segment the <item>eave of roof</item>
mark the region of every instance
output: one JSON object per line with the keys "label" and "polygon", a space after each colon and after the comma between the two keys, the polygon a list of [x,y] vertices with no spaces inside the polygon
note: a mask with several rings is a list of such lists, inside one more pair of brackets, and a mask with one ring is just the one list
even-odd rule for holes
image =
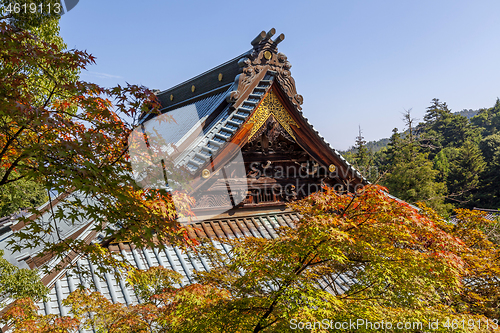
{"label": "eave of roof", "polygon": [[[252,50],[246,52],[226,62],[168,89],[156,93],[161,105],[161,113],[166,112],[207,97],[222,91],[228,88],[233,83],[235,78],[241,71],[238,61],[243,57],[247,56]],[[153,116],[149,114],[143,117],[142,122],[149,119]]]}

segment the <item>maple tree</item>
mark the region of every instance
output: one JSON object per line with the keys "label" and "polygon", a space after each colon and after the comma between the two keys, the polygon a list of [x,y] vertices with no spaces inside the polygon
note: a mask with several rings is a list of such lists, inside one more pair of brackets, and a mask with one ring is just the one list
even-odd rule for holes
{"label": "maple tree", "polygon": [[[88,244],[82,240],[61,237],[61,230],[82,227],[91,222],[95,231],[101,233],[105,239],[111,237],[136,243],[140,247],[168,241],[180,244],[190,244],[186,230],[176,222],[176,218],[184,212],[178,208],[185,207],[185,213],[189,214],[189,203],[174,205],[172,197],[165,191],[143,189],[136,185],[132,176],[128,159],[128,136],[137,125],[141,115],[147,112],[158,112],[158,100],[148,88],[130,85],[105,88],[79,80],[77,73],[95,62],[94,57],[84,51],[64,49],[64,44],[57,41],[45,41],[29,30],[21,29],[13,22],[0,22],[0,188],[25,181],[31,181],[43,185],[47,193],[58,193],[58,205],[52,205],[53,195],[49,196],[52,204],[43,212],[50,217],[49,222],[27,216],[18,219],[27,226],[17,232],[11,242],[13,251],[37,248],[43,248],[42,253],[50,253],[63,259],[69,251],[87,255],[92,260],[99,262],[99,267],[123,268],[125,263],[116,261],[114,255],[98,245]],[[34,216],[40,216],[39,208],[32,208],[28,211]]]}
{"label": "maple tree", "polygon": [[[12,214],[29,207],[37,207],[45,203],[48,199],[46,190],[43,185],[31,179],[24,178],[17,181],[0,186],[0,216],[6,216]],[[67,47],[59,35],[59,28],[58,19],[52,15],[41,15],[30,13],[26,15],[20,9],[18,13],[14,11],[6,12],[4,16],[0,20],[8,21],[15,31],[28,27],[33,36],[48,43],[57,45],[58,48],[63,49]],[[30,82],[31,95],[40,102],[43,100],[45,95],[43,91],[49,89],[52,82],[51,79],[46,77],[43,72],[34,67],[25,67],[23,70]],[[77,72],[73,70],[63,70],[61,71],[66,78],[77,79]],[[9,5],[12,7],[14,3],[10,1],[4,1],[0,3],[0,11],[6,10]],[[31,2],[26,5],[39,6],[39,2]],[[17,1],[18,6],[23,4]],[[8,72],[8,68],[4,69]],[[50,2],[43,2],[47,4]]]}
{"label": "maple tree", "polygon": [[319,322],[326,318],[335,322],[364,318],[373,321],[398,321],[427,323],[436,319],[452,318],[459,319],[474,317],[466,313],[456,312],[447,305],[461,292],[466,263],[460,255],[468,248],[461,239],[445,231],[435,222],[407,204],[388,197],[385,189],[377,186],[368,186],[355,195],[341,195],[330,189],[291,204],[292,208],[302,214],[303,218],[297,222],[295,228],[283,228],[279,238],[271,239],[248,238],[222,241],[232,248],[232,257],[213,256],[219,264],[209,272],[198,273],[201,283],[222,287],[230,292],[231,297],[216,307],[227,314],[221,321],[230,327],[229,331],[288,331],[291,318],[305,322]]}
{"label": "maple tree", "polygon": [[[0,304],[5,306],[9,298],[15,299],[30,298],[36,300],[42,299],[48,292],[48,290],[39,279],[37,270],[21,269],[12,264],[5,259],[0,257]],[[0,256],[4,254],[0,249]]]}
{"label": "maple tree", "polygon": [[484,212],[475,210],[457,209],[452,223],[447,223],[433,211],[424,205],[420,205],[421,213],[439,222],[441,228],[448,233],[461,239],[467,245],[460,254],[464,262],[463,285],[460,293],[455,296],[451,304],[458,309],[466,309],[472,313],[484,315],[490,318],[499,318],[500,292],[500,265],[498,261],[500,254],[500,238],[499,233],[500,221],[487,219]]}
{"label": "maple tree", "polygon": [[[289,205],[303,216],[293,227],[281,227],[278,237],[270,239],[251,237],[231,239],[203,240],[192,255],[203,255],[211,266],[210,271],[193,272],[197,282],[180,288],[180,274],[161,267],[152,268],[146,271],[130,271],[128,280],[141,300],[140,304],[127,307],[120,304],[112,304],[101,295],[87,291],[76,291],[65,301],[80,326],[99,328],[104,332],[198,332],[213,331],[236,332],[287,332],[298,322],[308,323],[323,322],[323,327],[315,327],[317,332],[329,331],[330,325],[361,319],[372,322],[399,322],[420,323],[424,328],[436,321],[440,324],[431,331],[440,332],[454,331],[461,332],[494,331],[493,319],[497,317],[499,267],[497,262],[499,248],[491,231],[494,223],[486,220],[480,213],[460,210],[454,223],[448,222],[423,204],[419,210],[387,195],[384,187],[369,185],[354,194],[339,194],[330,188]],[[394,325],[389,331],[422,332],[422,327],[398,328]],[[371,328],[361,325],[355,331],[370,332]],[[222,244],[229,250],[229,255],[220,249]],[[45,316],[38,316],[37,321],[46,322]],[[62,322],[70,321],[70,317],[61,317]]]}
{"label": "maple tree", "polygon": [[[131,173],[128,152],[128,136],[137,125],[141,114],[158,112],[158,103],[154,94],[146,88],[132,85],[107,89],[79,80],[78,73],[95,62],[94,57],[84,51],[68,50],[58,35],[58,17],[30,15],[30,21],[20,15],[0,16],[0,191],[4,214],[27,206],[22,202],[17,202],[15,207],[10,201],[22,192],[36,190],[37,196],[24,195],[31,215],[19,217],[17,222],[26,226],[15,233],[10,242],[12,250],[39,249],[40,256],[49,253],[56,258],[64,259],[71,252],[83,255],[97,264],[99,273],[112,270],[118,272],[128,269],[127,262],[97,244],[90,244],[85,241],[66,237],[62,233],[72,228],[76,230],[92,222],[94,230],[107,237],[135,242],[139,246],[169,242],[183,246],[191,244],[185,229],[176,222],[176,218],[183,213],[182,208],[189,214],[190,199],[174,205],[172,196],[165,191],[145,190],[136,185]],[[32,300],[39,300],[48,291],[39,280],[37,270],[17,269],[2,258],[2,296],[19,299],[5,309],[4,320],[21,331],[38,332],[68,331],[79,325],[78,317],[39,316]],[[35,208],[47,197],[51,202],[43,207]],[[58,266],[44,269],[62,269],[67,263],[63,260]],[[6,6],[10,1],[3,1],[0,5]]]}

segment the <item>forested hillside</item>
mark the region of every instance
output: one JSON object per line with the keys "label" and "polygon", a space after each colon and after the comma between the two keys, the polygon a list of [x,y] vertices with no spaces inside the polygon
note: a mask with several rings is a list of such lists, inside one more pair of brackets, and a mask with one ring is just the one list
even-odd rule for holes
{"label": "forested hillside", "polygon": [[454,113],[455,114],[461,115],[469,119],[473,117],[483,110],[484,109],[479,110],[475,110],[469,109],[470,110],[465,109],[464,110]]}
{"label": "forested hillside", "polygon": [[404,131],[394,129],[390,138],[378,141],[388,140],[387,145],[379,150],[371,148],[378,145],[367,144],[360,131],[353,148],[344,153],[345,157],[361,170],[369,180],[387,186],[391,194],[411,203],[422,201],[443,213],[448,214],[454,208],[472,208],[477,207],[495,209],[500,209],[500,122],[500,100],[498,99],[493,107],[477,110],[464,110],[453,114],[446,103],[433,99],[425,114],[423,122],[417,123],[409,111],[405,115]]}
{"label": "forested hillside", "polygon": [[[371,141],[366,142],[366,148],[373,153],[375,153],[384,148],[386,148],[390,141],[390,138],[382,138],[382,139]],[[479,110],[465,109],[464,110],[453,113],[455,115],[460,115],[465,117],[469,119],[473,117],[480,112],[485,110],[483,109]],[[341,151],[341,153],[346,155],[355,154],[357,150],[355,146],[351,146],[350,148],[345,151]],[[401,135],[403,136],[406,134],[404,133]]]}
{"label": "forested hillside", "polygon": [[[384,138],[374,141],[368,141],[366,144],[366,148],[373,153],[375,153],[384,148],[386,148],[390,140],[389,138]],[[343,151],[340,152],[344,155],[347,154],[355,154],[357,150],[355,146],[353,146],[348,149],[349,150]]]}

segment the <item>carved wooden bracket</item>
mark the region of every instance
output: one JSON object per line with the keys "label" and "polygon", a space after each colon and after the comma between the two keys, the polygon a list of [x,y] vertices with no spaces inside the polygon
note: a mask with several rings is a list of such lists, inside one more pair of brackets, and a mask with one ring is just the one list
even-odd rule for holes
{"label": "carved wooden bracket", "polygon": [[300,105],[303,103],[303,97],[297,93],[296,88],[295,81],[291,75],[290,69],[291,65],[286,56],[282,53],[277,53],[277,44],[284,40],[284,35],[282,34],[273,40],[271,38],[274,34],[275,30],[273,29],[266,34],[263,32],[252,42],[253,50],[251,54],[247,57],[240,59],[239,64],[242,69],[242,73],[237,76],[238,87],[237,91],[232,91],[229,97],[231,102],[235,102],[244,95],[247,90],[258,76],[264,72],[270,71],[274,71],[276,79],[292,103],[300,110],[302,109]]}

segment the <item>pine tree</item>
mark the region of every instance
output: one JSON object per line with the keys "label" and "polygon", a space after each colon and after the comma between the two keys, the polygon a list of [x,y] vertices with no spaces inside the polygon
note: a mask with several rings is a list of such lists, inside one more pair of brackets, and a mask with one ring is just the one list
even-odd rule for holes
{"label": "pine tree", "polygon": [[447,181],[448,188],[452,198],[461,202],[463,206],[470,208],[475,207],[474,199],[472,191],[477,189],[480,182],[480,174],[484,171],[486,164],[478,145],[470,141],[466,141],[458,150],[457,157],[452,161]]}
{"label": "pine tree", "polygon": [[444,204],[444,198],[446,194],[446,187],[444,183],[435,181],[440,171],[433,169],[433,164],[428,158],[428,153],[422,153],[419,149],[420,147],[415,132],[414,123],[417,120],[411,117],[411,109],[404,113],[404,118],[407,128],[404,140],[395,128],[389,146],[388,153],[390,164],[384,183],[388,188],[390,193],[403,200],[412,203],[424,201],[430,206],[444,213],[451,207]]}
{"label": "pine tree", "polygon": [[398,150],[402,144],[401,134],[399,133],[398,128],[393,128],[392,133],[387,149],[386,153],[387,157],[387,161],[390,165],[391,164],[393,163],[398,153]]}
{"label": "pine tree", "polygon": [[432,105],[431,106],[427,108],[426,114],[424,117],[424,121],[429,123],[433,123],[451,114],[451,110],[447,106],[446,102],[439,102],[439,99],[435,98],[431,101]]}
{"label": "pine tree", "polygon": [[356,155],[355,156],[358,166],[366,166],[369,161],[369,154],[368,150],[366,146],[366,141],[363,136],[362,131],[360,125],[358,131],[358,135],[356,138],[355,145],[354,147],[356,151]]}
{"label": "pine tree", "polygon": [[361,171],[362,175],[367,175],[370,162],[369,152],[366,146],[366,141],[363,136],[361,128],[359,125],[358,130],[358,135],[356,138],[354,149],[355,151],[354,159],[356,168]]}
{"label": "pine tree", "polygon": [[434,159],[441,149],[448,147],[454,147],[459,148],[467,141],[477,141],[480,136],[480,131],[474,126],[470,122],[467,118],[459,114],[452,113],[445,102],[441,103],[438,99],[433,99],[432,104],[427,110],[424,120],[425,122],[420,124],[417,130],[420,136],[422,145],[429,154],[430,158]]}
{"label": "pine tree", "polygon": [[471,120],[472,124],[476,125],[482,129],[482,133],[484,137],[487,136],[498,133],[500,130],[500,100],[498,97],[495,104],[493,107],[487,109],[483,109],[475,116]]}
{"label": "pine tree", "polygon": [[484,208],[496,209],[500,208],[500,186],[499,188],[500,180],[500,134],[493,134],[483,139],[480,144],[480,148],[486,164],[485,169],[481,175],[479,185],[475,191],[474,196],[476,206]]}
{"label": "pine tree", "polygon": [[447,179],[450,172],[452,160],[456,158],[459,152],[458,148],[451,147],[447,147],[441,150],[440,150],[438,154],[432,159],[434,166],[435,170],[439,171],[437,178],[438,181],[446,182]]}

